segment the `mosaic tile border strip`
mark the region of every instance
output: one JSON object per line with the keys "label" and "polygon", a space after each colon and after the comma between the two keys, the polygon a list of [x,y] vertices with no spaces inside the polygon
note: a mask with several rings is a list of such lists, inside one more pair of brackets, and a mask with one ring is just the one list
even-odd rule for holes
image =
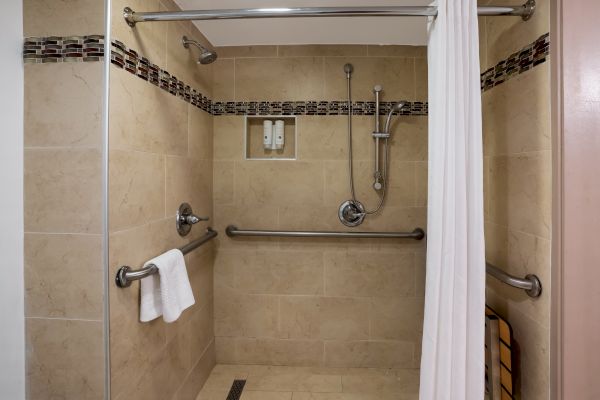
{"label": "mosaic tile border strip", "polygon": [[[228,115],[339,115],[348,113],[347,101],[303,101],[293,102],[289,101],[261,102],[214,102],[203,94],[181,81],[167,71],[150,62],[147,58],[139,56],[135,50],[126,47],[122,42],[116,40],[112,41],[111,57],[111,63],[153,84],[215,116]],[[375,115],[375,102],[358,102],[352,104],[353,115]],[[402,115],[427,115],[427,103],[414,103],[406,102],[412,106],[402,111]],[[387,113],[395,102],[381,103],[380,107],[381,113]]]}
{"label": "mosaic tile border strip", "polygon": [[514,53],[507,58],[501,61],[481,74],[481,87],[482,91],[486,91],[503,83],[512,78],[529,70],[534,67],[543,63],[548,59],[550,48],[550,40],[549,33],[546,33],[530,44],[518,52]]}
{"label": "mosaic tile border strip", "polygon": [[[238,115],[348,115],[348,106],[346,101],[248,101],[232,102],[222,101],[214,102],[199,91],[193,88],[139,54],[118,40],[111,42],[111,63],[189,103],[215,116]],[[23,57],[25,63],[90,62],[104,60],[104,38],[101,34],[87,36],[53,37],[31,37],[24,40]],[[549,32],[518,52],[501,61],[481,74],[481,91],[487,91],[526,71],[545,62],[549,55]],[[352,115],[375,115],[375,101],[357,101],[352,104]],[[411,107],[406,107],[400,113],[404,115],[424,116],[428,114],[428,102],[406,102]],[[395,102],[381,102],[380,113],[387,113]]]}
{"label": "mosaic tile border strip", "polygon": [[120,41],[114,40],[111,44],[111,63],[116,66],[129,72],[134,75],[205,111],[212,114],[212,101],[200,92],[178,79],[167,71],[150,62],[147,58],[141,56],[134,50],[127,47]]}
{"label": "mosaic tile border strip", "polygon": [[[348,115],[348,105],[347,101],[285,101],[281,102],[276,101],[272,102],[213,102],[212,114],[216,116],[225,115]],[[428,102],[411,102],[405,101],[409,107],[404,107],[399,114],[406,115],[428,115]],[[375,115],[375,102],[371,102],[358,101],[352,103],[352,115]],[[386,114],[396,102],[381,102],[379,108],[381,113]]]}
{"label": "mosaic tile border strip", "polygon": [[104,36],[100,35],[90,35],[86,36],[56,37],[30,37],[25,39],[23,47],[23,58],[25,63],[46,63],[69,62],[87,62],[102,61],[104,54]]}

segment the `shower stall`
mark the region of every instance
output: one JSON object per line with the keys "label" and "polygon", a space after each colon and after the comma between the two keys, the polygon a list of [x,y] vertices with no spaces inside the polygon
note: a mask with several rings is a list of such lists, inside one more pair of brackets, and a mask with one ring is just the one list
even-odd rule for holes
{"label": "shower stall", "polygon": [[[421,368],[431,190],[430,85],[426,24],[440,13],[426,2],[382,1],[383,6],[261,8],[265,3],[255,2],[248,8],[206,9],[204,1],[74,1],[69,4],[25,1],[25,245],[26,273],[27,399],[200,400],[215,399],[358,400],[419,399]],[[488,272],[485,315],[480,318],[486,325],[486,399],[549,400],[549,353],[550,149],[548,134],[549,0],[528,1],[521,5],[478,7],[483,127],[482,174],[486,261],[480,267]],[[142,279],[159,281],[161,269],[153,259],[172,249],[182,252],[194,303],[174,322],[141,319]],[[397,21],[418,26],[418,35],[397,28]]]}

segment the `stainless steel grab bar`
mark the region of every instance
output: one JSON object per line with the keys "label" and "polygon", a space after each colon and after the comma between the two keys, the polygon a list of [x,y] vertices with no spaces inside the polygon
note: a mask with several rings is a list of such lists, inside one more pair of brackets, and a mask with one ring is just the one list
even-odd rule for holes
{"label": "stainless steel grab bar", "polygon": [[[148,264],[148,265],[138,270],[133,270],[128,266],[123,266],[118,269],[115,279],[116,285],[121,288],[129,287],[134,280],[139,280],[148,276],[158,273],[158,268],[153,264]],[[200,246],[216,237],[219,234],[211,228],[207,228],[206,235],[183,246],[179,249],[184,255],[194,250]]]}
{"label": "stainless steel grab bar", "polygon": [[359,232],[319,231],[286,231],[264,230],[242,230],[233,225],[229,225],[226,229],[226,234],[231,237],[240,236],[282,237],[307,237],[352,238],[401,238],[418,240],[422,240],[425,236],[425,232],[421,228],[417,228],[411,232]]}
{"label": "stainless steel grab bar", "polygon": [[[242,230],[233,225],[229,225],[226,229],[226,233],[229,237],[244,236],[273,237],[303,237],[307,238],[314,237],[337,238],[403,238],[421,240],[425,237],[425,233],[421,228],[417,228],[411,232],[352,232],[318,231],[287,231],[265,230]],[[502,282],[514,287],[524,290],[531,297],[539,297],[542,292],[542,286],[541,282],[537,276],[533,274],[529,274],[524,278],[517,278],[486,262],[486,272]]]}
{"label": "stainless steel grab bar", "polygon": [[526,278],[517,278],[507,273],[495,266],[489,263],[486,263],[486,273],[506,284],[513,287],[525,290],[528,296],[533,297],[539,297],[542,292],[542,285],[540,280],[535,274],[529,274],[524,277]]}

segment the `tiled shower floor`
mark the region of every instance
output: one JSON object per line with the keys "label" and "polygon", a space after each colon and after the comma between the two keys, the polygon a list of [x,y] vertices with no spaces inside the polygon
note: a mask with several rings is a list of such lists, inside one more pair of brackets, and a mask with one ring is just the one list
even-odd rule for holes
{"label": "tiled shower floor", "polygon": [[196,400],[226,400],[234,380],[246,380],[241,400],[418,400],[419,371],[414,369],[379,369],[357,368],[323,368],[241,365],[217,365],[211,373],[205,385]]}

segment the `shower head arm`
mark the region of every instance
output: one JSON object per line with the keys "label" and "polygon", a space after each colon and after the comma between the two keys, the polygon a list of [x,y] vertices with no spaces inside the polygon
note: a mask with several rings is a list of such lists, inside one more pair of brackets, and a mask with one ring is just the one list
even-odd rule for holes
{"label": "shower head arm", "polygon": [[191,44],[195,46],[201,50],[201,51],[205,51],[207,49],[195,40],[191,39],[184,35],[182,38],[182,43],[185,49],[189,48],[190,43]]}

